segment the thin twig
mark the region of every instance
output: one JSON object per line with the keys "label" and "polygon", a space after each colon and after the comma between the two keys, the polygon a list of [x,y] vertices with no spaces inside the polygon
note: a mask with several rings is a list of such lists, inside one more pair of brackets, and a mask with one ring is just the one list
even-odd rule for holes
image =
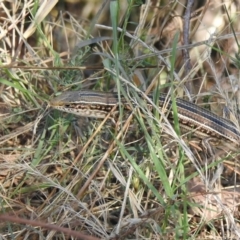
{"label": "thin twig", "polygon": [[44,228],[49,230],[53,230],[58,232],[65,233],[66,235],[74,237],[78,239],[87,240],[100,240],[100,239],[95,237],[83,234],[77,231],[72,230],[67,228],[62,227],[52,224],[34,220],[30,220],[22,218],[19,218],[19,217],[6,214],[2,214],[1,216],[0,214],[0,220],[5,221],[22,224],[38,227]]}
{"label": "thin twig", "polygon": [[[183,43],[184,45],[188,45],[189,43],[189,29],[191,13],[192,6],[194,2],[194,0],[188,0],[186,9],[184,19],[183,36]],[[191,68],[189,52],[187,49],[183,49],[183,53],[185,65],[184,67],[185,69],[185,75],[186,77],[191,70]],[[187,88],[190,93],[190,95],[193,91],[193,89],[192,82],[187,82],[186,85]]]}

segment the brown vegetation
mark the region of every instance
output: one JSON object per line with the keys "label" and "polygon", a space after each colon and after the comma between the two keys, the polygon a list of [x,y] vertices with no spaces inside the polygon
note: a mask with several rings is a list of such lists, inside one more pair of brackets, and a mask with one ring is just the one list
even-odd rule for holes
{"label": "brown vegetation", "polygon": [[67,90],[90,89],[126,92],[126,98],[135,96],[136,90],[145,93],[171,92],[176,96],[184,98],[206,107],[220,116],[229,117],[238,127],[239,79],[239,1],[143,1],[139,0],[119,1],[120,5],[116,6],[116,1],[66,1],[62,3],[50,0],[46,2],[28,1],[0,2],[0,142],[1,146],[0,155],[0,239],[71,239],[120,239],[134,239],[239,238],[239,152],[238,147],[224,142],[214,143],[209,139],[201,139],[184,135],[178,136],[164,114],[151,113],[140,100],[135,98],[141,111],[124,112],[115,123],[109,119],[102,120],[78,118],[49,109],[48,102],[56,93]]}

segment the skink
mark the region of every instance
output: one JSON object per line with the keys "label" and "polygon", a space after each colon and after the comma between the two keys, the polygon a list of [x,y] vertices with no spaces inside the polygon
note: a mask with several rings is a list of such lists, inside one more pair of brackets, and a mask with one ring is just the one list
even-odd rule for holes
{"label": "skink", "polygon": [[[232,122],[217,115],[195,104],[177,97],[176,101],[178,117],[180,125],[188,129],[196,130],[196,134],[208,136],[216,138],[225,139],[235,143],[239,146],[240,140],[240,132],[237,127]],[[82,90],[80,91],[71,91],[65,92],[50,101],[50,105],[51,107],[59,110],[77,115],[88,117],[103,118],[107,115],[116,104],[119,104],[118,93],[108,93],[89,90]],[[158,103],[160,108],[166,108],[169,112],[168,116],[171,121],[173,119],[172,108],[172,103],[168,96],[164,94],[161,94]],[[128,102],[121,96],[121,104],[129,109],[130,107]],[[133,106],[137,105],[134,102]]]}

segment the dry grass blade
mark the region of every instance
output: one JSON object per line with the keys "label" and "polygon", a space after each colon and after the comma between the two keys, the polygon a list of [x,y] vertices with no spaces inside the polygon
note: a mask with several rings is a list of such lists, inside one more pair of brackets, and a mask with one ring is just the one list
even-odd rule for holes
{"label": "dry grass blade", "polygon": [[35,31],[38,25],[42,24],[41,23],[45,18],[52,10],[55,5],[56,5],[58,1],[56,0],[49,0],[47,1],[41,1],[39,2],[40,6],[38,9],[38,10],[32,21],[31,25],[28,28],[23,34],[24,39],[26,39],[30,37]]}
{"label": "dry grass blade", "polygon": [[31,130],[32,130],[36,123],[34,122],[36,121],[29,123],[26,125],[22,127],[20,127],[16,129],[15,130],[14,132],[7,135],[5,135],[1,137],[0,138],[0,144],[2,144],[10,140],[11,139],[16,137]]}

